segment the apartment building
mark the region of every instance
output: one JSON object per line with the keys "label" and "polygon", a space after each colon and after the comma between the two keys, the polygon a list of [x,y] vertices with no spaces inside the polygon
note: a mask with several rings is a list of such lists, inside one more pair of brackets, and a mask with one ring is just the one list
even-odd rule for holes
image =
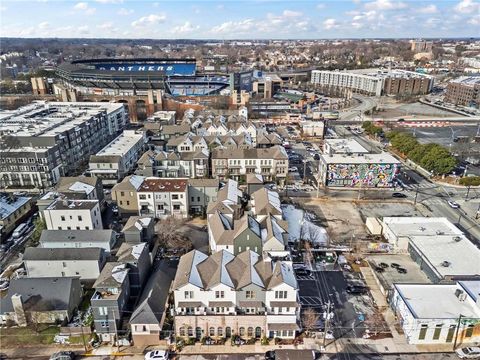
{"label": "apartment building", "polygon": [[260,338],[264,336],[271,338],[294,338],[299,318],[298,287],[291,262],[275,261],[267,257],[263,257],[252,251],[244,251],[236,256],[226,251],[219,251],[209,256],[198,251],[194,250],[181,257],[173,285],[175,308],[175,329],[177,337],[186,337],[200,339],[204,336],[219,337],[229,337],[236,335],[246,338]]}
{"label": "apartment building", "polygon": [[60,177],[78,170],[78,165],[88,163],[89,156],[97,152],[112,140],[125,126],[128,120],[128,116],[123,104],[98,102],[94,103],[83,102],[79,103],[37,101],[16,110],[0,110],[0,136],[10,138],[11,146],[3,152],[0,162],[0,181],[3,187],[34,187],[41,189],[53,186],[58,182]]}
{"label": "apartment building", "polygon": [[288,156],[285,150],[282,146],[274,146],[269,148],[241,149],[232,150],[230,149],[215,149],[212,153],[212,176],[216,178],[223,179],[227,177],[244,182],[247,174],[258,174],[262,175],[265,181],[275,181],[281,185],[284,184],[288,171]]}
{"label": "apartment building", "polygon": [[99,200],[100,204],[103,204],[105,202],[104,197],[104,191],[102,181],[100,178],[94,176],[90,177],[84,176],[77,176],[73,177],[61,177],[56,187],[56,192],[63,195],[69,199],[76,199]]}
{"label": "apartment building", "polygon": [[373,96],[390,95],[396,95],[400,96],[411,95],[419,95],[429,93],[433,87],[434,80],[431,76],[414,72],[399,70],[395,70],[373,69],[374,70],[351,71],[342,71],[312,70],[311,82],[321,87],[329,87],[350,89],[353,91]]}
{"label": "apartment building", "polygon": [[40,248],[30,247],[25,250],[23,258],[25,269],[28,277],[79,277],[82,282],[86,283],[90,282],[90,285],[97,279],[106,261],[106,256],[103,248]]}
{"label": "apartment building", "polygon": [[122,180],[135,166],[138,160],[143,153],[144,146],[146,141],[146,137],[144,132],[139,132],[132,130],[125,130],[119,136],[94,155],[90,156],[89,167],[89,171],[91,175],[96,176],[102,179],[103,184],[113,185]]}
{"label": "apartment building", "polygon": [[152,216],[160,219],[172,216],[183,218],[187,217],[189,212],[188,195],[188,179],[182,178],[177,179],[161,178],[146,178],[136,191],[138,207],[138,215]]}
{"label": "apartment building", "polygon": [[102,248],[108,255],[115,245],[117,240],[116,233],[112,230],[108,229],[104,230],[43,230],[40,237],[40,248],[50,248],[54,249],[61,248],[73,248],[77,249],[92,248]]}
{"label": "apartment building", "polygon": [[103,229],[102,217],[98,200],[65,200],[60,198],[53,201],[43,212],[43,214],[46,224],[47,230],[82,230]]}
{"label": "apartment building", "polygon": [[220,184],[218,179],[188,179],[188,186],[189,208],[191,213],[198,214],[206,214],[207,209],[209,203],[217,201],[217,196]]}
{"label": "apartment building", "polygon": [[[209,176],[209,151],[203,149],[190,152],[160,152],[155,155],[151,164],[153,176],[169,178],[181,178],[185,177],[190,178],[203,178]],[[142,173],[140,169],[140,174]]]}
{"label": "apartment building", "polygon": [[480,76],[464,76],[457,79],[453,80],[448,83],[446,92],[445,97],[445,101],[457,105],[470,106],[474,107],[479,108],[480,104]]}

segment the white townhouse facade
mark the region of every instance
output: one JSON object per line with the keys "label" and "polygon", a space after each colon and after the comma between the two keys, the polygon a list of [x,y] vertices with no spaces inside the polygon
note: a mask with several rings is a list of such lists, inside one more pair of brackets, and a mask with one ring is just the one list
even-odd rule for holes
{"label": "white townhouse facade", "polygon": [[264,336],[271,338],[294,338],[299,327],[298,323],[300,311],[298,299],[298,286],[291,262],[275,261],[249,250],[236,255],[226,251],[219,251],[209,256],[196,250],[194,250],[181,257],[176,276],[173,284],[175,308],[175,334],[180,337],[200,338],[204,336],[219,337],[229,337],[236,335],[245,338],[260,338]]}
{"label": "white townhouse facade", "polygon": [[47,230],[82,230],[103,229],[103,226],[100,207],[98,200],[68,200],[59,198],[50,204],[47,208],[43,210],[43,213],[46,224]]}
{"label": "white townhouse facade", "polygon": [[138,209],[139,215],[146,215],[161,219],[167,218],[171,216],[182,218],[188,217],[189,208],[188,197],[188,179],[184,178],[177,179],[175,178],[162,178],[150,177],[145,179],[139,187],[136,192],[138,204]]}

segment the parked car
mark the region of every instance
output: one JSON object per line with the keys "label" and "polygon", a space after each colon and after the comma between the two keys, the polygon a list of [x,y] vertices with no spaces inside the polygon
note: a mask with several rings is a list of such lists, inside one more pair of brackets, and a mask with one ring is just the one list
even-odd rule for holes
{"label": "parked car", "polygon": [[383,262],[382,262],[378,264],[380,267],[385,269],[389,267],[389,265]]}
{"label": "parked car", "polygon": [[290,172],[297,172],[298,170],[298,168],[296,167],[291,167],[287,170]]}
{"label": "parked car", "polygon": [[480,358],[480,347],[465,347],[467,348],[462,348],[458,349],[455,351],[458,357],[461,358],[469,358],[476,359]]}
{"label": "parked car", "polygon": [[401,267],[399,264],[395,263],[391,263],[390,267],[391,266],[393,268],[397,268]]}
{"label": "parked car", "polygon": [[392,194],[392,197],[397,198],[406,198],[407,196],[406,194],[398,192],[396,192]]}
{"label": "parked car", "polygon": [[363,294],[367,292],[368,292],[368,288],[363,286],[353,285],[347,285],[346,290],[347,293],[352,294]]}
{"label": "parked car", "polygon": [[50,360],[73,360],[75,357],[75,353],[72,351],[60,351],[62,352],[57,352],[55,353],[50,356]]}
{"label": "parked car", "polygon": [[379,273],[382,273],[386,270],[384,268],[377,266],[374,268],[375,271]]}
{"label": "parked car", "polygon": [[311,275],[311,271],[305,268],[299,268],[295,269],[295,272],[297,276],[309,276]]}
{"label": "parked car", "polygon": [[325,338],[328,340],[332,340],[335,339],[334,335],[332,330],[328,330],[325,334]]}
{"label": "parked car", "polygon": [[454,201],[453,200],[449,200],[448,203],[450,207],[456,209],[460,207],[460,205]]}
{"label": "parked car", "polygon": [[5,290],[9,288],[9,283],[10,283],[9,279],[5,278],[0,278],[0,290]]}
{"label": "parked car", "polygon": [[145,355],[144,359],[147,360],[167,360],[169,357],[169,351],[167,350],[152,350],[154,351],[147,352]]}
{"label": "parked car", "polygon": [[275,350],[269,350],[271,351],[267,351],[264,356],[265,358],[265,360],[274,360],[276,359],[275,354]]}
{"label": "parked car", "polygon": [[16,240],[15,241],[20,239],[28,230],[28,226],[26,223],[22,223],[15,229],[12,235],[12,239]]}
{"label": "parked car", "polygon": [[407,272],[408,271],[404,268],[398,267],[397,270],[398,273],[402,274],[406,274]]}

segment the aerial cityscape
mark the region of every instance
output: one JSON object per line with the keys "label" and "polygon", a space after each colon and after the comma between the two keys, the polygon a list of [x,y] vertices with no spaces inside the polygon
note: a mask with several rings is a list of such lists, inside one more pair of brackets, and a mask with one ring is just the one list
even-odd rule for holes
{"label": "aerial cityscape", "polygon": [[47,0],[0,0],[0,359],[71,360],[226,360],[421,360],[480,359],[480,0],[410,1],[384,0],[302,1]]}

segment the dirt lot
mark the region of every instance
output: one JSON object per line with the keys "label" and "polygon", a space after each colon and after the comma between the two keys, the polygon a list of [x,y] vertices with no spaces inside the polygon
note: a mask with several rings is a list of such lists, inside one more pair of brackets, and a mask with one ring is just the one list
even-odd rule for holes
{"label": "dirt lot", "polygon": [[349,244],[352,239],[352,234],[354,234],[356,239],[362,239],[367,236],[367,232],[359,212],[356,204],[349,201],[342,201],[330,199],[309,199],[303,206],[316,214],[320,222],[326,229],[332,244]]}

